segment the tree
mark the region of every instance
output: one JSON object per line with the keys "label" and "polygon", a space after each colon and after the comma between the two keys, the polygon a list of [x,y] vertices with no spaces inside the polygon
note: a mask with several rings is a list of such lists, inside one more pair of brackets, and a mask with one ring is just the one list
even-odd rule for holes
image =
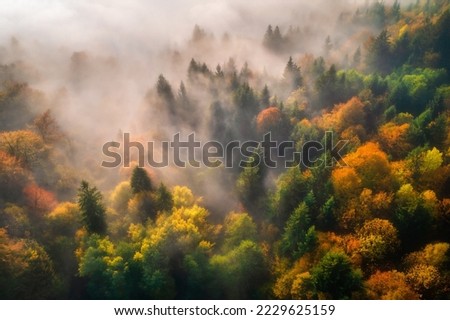
{"label": "tree", "polygon": [[341,92],[338,92],[338,80],[336,67],[333,63],[329,69],[321,74],[315,82],[315,86],[317,93],[319,97],[319,101],[322,105],[326,107],[330,106],[335,103],[340,101],[340,96]]}
{"label": "tree", "polygon": [[238,193],[239,198],[246,209],[255,214],[259,211],[263,210],[263,206],[266,193],[264,187],[264,168],[262,162],[256,165],[254,164],[255,160],[252,158],[247,165],[240,174],[236,182],[236,189]]}
{"label": "tree", "polygon": [[146,170],[143,168],[136,166],[133,170],[130,183],[131,189],[133,194],[137,194],[142,192],[153,191],[153,188],[151,180]]}
{"label": "tree", "polygon": [[277,182],[277,188],[273,198],[273,206],[280,225],[283,225],[293,211],[297,208],[307,195],[310,189],[310,180],[309,176],[302,174],[298,166],[290,168],[280,176]]}
{"label": "tree", "polygon": [[[389,191],[393,189],[392,181],[391,167],[386,153],[381,150],[378,144],[372,142],[368,142],[360,147],[354,152],[350,153],[343,158],[343,160],[347,165],[356,170],[358,178],[361,179],[362,186],[377,192],[380,191]],[[343,169],[345,168],[339,168],[336,170]]]}
{"label": "tree", "polygon": [[156,90],[158,95],[162,100],[170,114],[173,115],[176,113],[175,106],[175,98],[171,86],[164,76],[162,75],[163,74],[159,75],[158,80],[156,86]]}
{"label": "tree", "polygon": [[217,298],[226,299],[256,299],[262,296],[261,288],[267,279],[267,265],[261,248],[255,243],[249,240],[244,240],[237,246],[223,255],[216,255],[212,257],[210,261],[211,267],[215,275],[215,287],[216,291],[213,293]]}
{"label": "tree", "polygon": [[360,47],[358,47],[353,56],[353,66],[356,68],[358,68],[361,62],[361,51]]}
{"label": "tree", "polygon": [[121,299],[128,298],[128,290],[126,290],[126,283],[124,275],[126,268],[124,259],[117,255],[115,245],[107,238],[101,238],[99,235],[95,234],[88,238],[84,252],[79,258],[79,275],[87,280],[87,288],[88,294],[91,299]]}
{"label": "tree", "polygon": [[271,96],[267,85],[266,84],[261,92],[260,97],[260,104],[261,104],[263,108],[268,107],[270,103],[270,98]]}
{"label": "tree", "polygon": [[370,13],[372,20],[377,28],[382,28],[385,26],[386,20],[386,13],[385,6],[383,1],[375,1],[370,9]]}
{"label": "tree", "polygon": [[6,201],[17,201],[20,197],[22,195],[22,191],[28,181],[29,181],[30,177],[29,173],[21,166],[19,160],[13,156],[12,156],[1,150],[0,151],[0,190],[1,198]]}
{"label": "tree", "polygon": [[273,30],[271,25],[269,25],[264,36],[263,43],[263,44],[266,48],[275,52],[282,52],[284,49],[284,40],[281,34],[280,30],[278,26],[276,26],[274,30]]}
{"label": "tree", "polygon": [[20,165],[26,169],[31,169],[40,163],[46,156],[46,147],[42,138],[32,131],[26,130],[20,130],[18,131],[0,132],[0,151],[5,152],[14,157],[19,161]]}
{"label": "tree", "polygon": [[349,167],[344,167],[340,168],[333,169],[331,180],[333,185],[334,192],[337,200],[343,203],[347,202],[350,199],[355,197],[359,195],[362,190],[362,181],[360,177],[359,177],[355,168]]}
{"label": "tree", "polygon": [[419,299],[419,295],[411,288],[404,273],[400,272],[396,270],[386,271],[384,272],[378,271],[371,275],[369,279],[366,282],[367,294],[370,299],[380,300],[415,300]]}
{"label": "tree", "polygon": [[314,286],[320,297],[320,296],[331,299],[351,299],[353,294],[361,290],[362,286],[362,273],[358,270],[354,270],[348,257],[343,253],[329,251],[311,271],[311,275]]}
{"label": "tree", "polygon": [[287,64],[284,70],[283,77],[283,79],[285,82],[289,91],[289,92],[295,90],[301,86],[302,84],[302,78],[300,70],[300,69],[295,62],[294,64],[292,57],[290,56]]}
{"label": "tree", "polygon": [[379,140],[384,150],[389,154],[395,159],[399,159],[404,157],[412,149],[412,145],[409,142],[409,135],[410,123],[397,124],[393,122],[388,122],[380,126],[378,130]]}
{"label": "tree", "polygon": [[138,218],[141,223],[145,224],[149,218],[154,220],[158,212],[157,209],[155,194],[149,191],[142,191],[134,195],[128,203],[128,211],[134,219]]}
{"label": "tree", "polygon": [[264,46],[268,48],[271,48],[272,44],[273,34],[273,29],[271,25],[270,24],[267,28],[266,32],[264,36],[263,43]]}
{"label": "tree", "polygon": [[431,218],[430,213],[423,207],[423,201],[420,197],[419,193],[415,191],[411,184],[403,184],[397,192],[395,198],[396,209],[394,215],[393,220],[398,231],[403,247],[409,249],[414,248],[427,238],[430,231],[431,223]]}
{"label": "tree", "polygon": [[440,65],[450,71],[450,63],[446,57],[450,56],[450,45],[448,40],[450,36],[450,14],[447,9],[440,17],[436,24],[434,33],[435,37],[435,49],[440,55]]}
{"label": "tree", "polygon": [[242,241],[246,240],[257,241],[257,230],[256,225],[250,215],[246,213],[235,213],[229,213],[225,219],[224,225],[225,231],[224,247],[226,251],[239,245]]}
{"label": "tree", "polygon": [[294,211],[288,219],[282,236],[281,247],[283,253],[295,259],[299,258],[304,254],[313,250],[317,242],[317,235],[309,214],[309,210],[304,201]]}
{"label": "tree", "polygon": [[389,73],[391,69],[392,58],[391,57],[391,48],[389,40],[389,36],[386,30],[384,30],[376,38],[372,38],[368,45],[367,52],[367,63],[370,69],[375,72],[379,72],[384,75]]}
{"label": "tree", "polygon": [[420,173],[425,174],[430,174],[441,166],[443,162],[443,155],[438,149],[434,147],[433,149],[426,151],[423,155],[423,156],[419,169]]}
{"label": "tree", "polygon": [[196,25],[195,25],[192,33],[192,37],[191,40],[193,43],[197,43],[202,41],[206,39],[207,38],[207,34],[200,26]]}
{"label": "tree", "polygon": [[174,204],[172,195],[166,186],[161,182],[159,187],[158,188],[155,192],[155,199],[157,211],[161,211],[170,212]]}
{"label": "tree", "polygon": [[183,122],[190,125],[193,129],[196,127],[198,120],[198,115],[196,114],[196,110],[188,94],[185,86],[183,80],[180,84],[176,101],[178,109],[177,110],[178,115]]}
{"label": "tree", "polygon": [[258,134],[263,135],[269,132],[272,134],[272,139],[279,141],[287,138],[289,134],[290,125],[288,120],[279,108],[275,107],[269,107],[264,109],[257,115],[256,120],[256,129]]}
{"label": "tree", "polygon": [[0,268],[0,299],[49,299],[54,298],[57,293],[56,288],[56,276],[54,270],[52,261],[43,247],[34,240],[15,240],[10,238],[4,229],[0,228]]}
{"label": "tree", "polygon": [[443,286],[445,289],[444,281],[445,281],[439,271],[435,266],[423,264],[417,264],[407,271],[406,276],[408,281],[414,290],[419,293],[422,298],[427,299],[439,299],[442,292]]}
{"label": "tree", "polygon": [[45,143],[53,143],[58,141],[62,139],[64,135],[63,134],[59,126],[51,113],[50,109],[45,111],[45,112],[34,119],[33,124],[34,127]]}
{"label": "tree", "polygon": [[371,263],[378,262],[390,257],[394,254],[399,247],[399,242],[396,229],[389,220],[378,219],[374,219],[366,222],[358,232],[358,236],[360,243],[360,252],[364,258],[368,260]]}
{"label": "tree", "polygon": [[236,122],[237,136],[241,139],[248,139],[254,136],[252,125],[251,127],[252,120],[259,111],[258,104],[258,100],[253,90],[247,82],[246,82],[238,86],[233,95],[233,101],[236,108],[234,119]]}
{"label": "tree", "polygon": [[83,180],[80,187],[78,191],[78,203],[81,213],[82,220],[86,228],[89,233],[96,233],[102,235],[106,233],[107,226],[105,219],[105,208],[102,203],[102,196],[96,187],[90,187],[88,182]]}
{"label": "tree", "polygon": [[175,186],[172,191],[173,204],[174,208],[187,207],[191,207],[195,205],[198,201],[197,200],[194,196],[192,192],[188,187],[184,186]]}
{"label": "tree", "polygon": [[392,17],[395,22],[397,22],[400,18],[401,17],[400,4],[398,1],[399,0],[395,0],[394,4],[392,5],[391,14]]}
{"label": "tree", "polygon": [[111,206],[117,213],[121,214],[125,213],[127,209],[128,203],[132,197],[132,192],[130,184],[131,183],[127,181],[123,181],[116,186],[112,192],[109,198]]}
{"label": "tree", "polygon": [[33,183],[29,183],[24,189],[23,192],[25,196],[28,206],[35,212],[39,215],[41,215],[46,212],[49,212],[56,206],[57,202],[55,196],[52,192],[46,190]]}
{"label": "tree", "polygon": [[[32,105],[36,104],[37,100],[33,99],[35,94],[27,84],[13,81],[4,81],[7,80],[2,77],[2,82],[4,82],[0,88],[0,127],[3,130],[17,130],[25,127],[28,122],[32,120],[35,115],[31,110],[35,110],[35,105],[32,109]],[[2,76],[4,72],[6,66],[2,64]]]}

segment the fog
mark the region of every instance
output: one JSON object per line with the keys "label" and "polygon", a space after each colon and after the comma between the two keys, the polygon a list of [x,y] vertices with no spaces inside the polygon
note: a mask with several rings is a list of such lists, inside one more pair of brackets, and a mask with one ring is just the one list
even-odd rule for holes
{"label": "fog", "polygon": [[[76,151],[72,156],[81,176],[86,175],[98,182],[103,190],[112,189],[113,183],[123,178],[117,171],[101,168],[101,145],[107,141],[118,140],[118,132],[128,132],[143,140],[159,139],[162,130],[167,134],[183,131],[188,132],[191,128],[182,123],[174,125],[167,116],[155,109],[153,97],[158,76],[162,73],[170,83],[175,96],[181,80],[186,83],[189,61],[193,58],[214,70],[217,64],[223,65],[232,57],[239,71],[246,61],[252,72],[258,75],[251,85],[257,90],[280,79],[289,56],[293,55],[297,62],[305,52],[320,57],[327,35],[333,40],[335,59],[341,59],[344,54],[352,54],[357,47],[362,45],[357,36],[355,43],[341,43],[349,31],[337,28],[339,12],[354,13],[357,7],[367,5],[368,1],[345,0],[333,1],[266,0],[255,2],[238,0],[226,1],[183,0],[163,1],[125,1],[113,0],[87,1],[61,1],[51,0],[33,1],[3,0],[0,6],[0,64],[6,65],[15,64],[20,71],[14,75],[16,80],[26,82],[33,88],[43,93],[45,100],[41,112],[50,107],[60,125],[73,141]],[[189,184],[199,193],[219,202],[226,195],[232,204],[232,190],[224,190],[222,178],[214,176],[214,183],[208,182],[207,188],[200,179],[190,183],[191,171],[171,168],[155,172],[155,178],[171,184]],[[263,47],[262,41],[268,24],[278,26],[284,34],[290,26],[298,27],[309,35],[299,49],[276,54]],[[187,89],[203,119],[197,129],[199,136],[206,140],[210,136],[207,120],[212,97],[187,83]],[[206,32],[207,40],[194,43],[191,39],[195,24]]]}

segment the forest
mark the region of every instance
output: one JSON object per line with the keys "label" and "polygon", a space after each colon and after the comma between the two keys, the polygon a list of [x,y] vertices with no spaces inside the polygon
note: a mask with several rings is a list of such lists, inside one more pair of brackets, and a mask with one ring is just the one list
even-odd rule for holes
{"label": "forest", "polygon": [[[147,22],[132,27],[141,30],[98,31],[111,26],[119,27],[134,23],[106,6],[80,8],[80,19],[112,15],[93,29],[90,42],[83,42],[88,33],[75,33],[71,15],[55,7],[63,22],[67,14],[67,30],[63,32],[54,26],[31,30],[32,22],[7,28],[7,15],[0,13],[0,115],[0,299],[450,299],[450,0],[385,1],[336,1],[335,5],[314,6],[304,1],[273,2],[284,15],[274,15],[234,2],[223,18],[234,22],[241,13],[244,24],[215,29],[205,16],[196,24],[183,23],[186,34],[164,45],[151,37],[175,37],[175,30],[151,30]],[[348,141],[341,152],[343,162],[329,164],[270,168],[250,157],[247,166],[186,168],[141,166],[135,152],[131,153],[131,165],[104,169],[102,145],[109,141],[121,141],[125,132],[135,141],[165,141],[178,132],[185,136],[193,132],[204,142],[260,141],[267,132],[278,142],[291,141],[298,152],[307,141],[324,142],[330,130],[336,140]],[[38,9],[35,19],[49,19],[51,10],[41,14]],[[137,16],[140,7],[127,8]],[[330,154],[318,154],[316,159],[324,159]],[[209,7],[205,15],[216,12]]]}

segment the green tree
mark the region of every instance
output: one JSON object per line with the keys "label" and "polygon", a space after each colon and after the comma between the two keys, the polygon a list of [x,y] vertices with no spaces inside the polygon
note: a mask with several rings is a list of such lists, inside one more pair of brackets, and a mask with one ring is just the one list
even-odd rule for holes
{"label": "green tree", "polygon": [[244,240],[239,245],[223,255],[216,255],[212,257],[210,261],[213,272],[216,275],[214,288],[217,289],[213,293],[217,298],[226,299],[256,299],[262,296],[261,290],[268,277],[268,271],[266,262],[261,248],[255,243],[249,240]]}
{"label": "green tree", "polygon": [[170,115],[175,115],[176,113],[176,102],[171,85],[170,84],[162,74],[158,76],[158,80],[156,86],[156,90],[158,97],[162,100],[163,106],[166,110],[168,110]]}
{"label": "green tree", "polygon": [[281,248],[284,254],[296,259],[308,252],[313,250],[317,242],[317,236],[315,228],[312,224],[308,207],[303,201],[293,212],[287,221],[281,241]]}
{"label": "green tree", "polygon": [[350,299],[353,293],[361,290],[362,286],[362,275],[360,271],[353,269],[349,258],[343,253],[329,251],[311,271],[311,275],[314,286],[320,297],[332,299]]}
{"label": "green tree", "polygon": [[162,183],[160,183],[160,185],[156,191],[155,192],[155,198],[157,210],[160,211],[170,212],[174,204],[172,195],[166,186]]}
{"label": "green tree", "polygon": [[96,187],[90,187],[88,182],[83,180],[80,187],[78,191],[78,203],[81,213],[82,220],[86,228],[89,233],[96,233],[101,235],[106,233],[107,226],[105,219],[105,208],[102,202],[102,196]]}
{"label": "green tree", "polygon": [[95,234],[88,238],[85,250],[80,258],[79,267],[79,275],[87,280],[87,289],[89,297],[95,299],[121,299],[128,298],[127,293],[125,289],[126,285],[124,274],[126,267],[123,258],[117,255],[115,245],[107,238],[101,238],[99,235]]}
{"label": "green tree", "polygon": [[300,70],[300,68],[293,60],[290,56],[287,64],[284,70],[283,77],[289,91],[289,92],[295,90],[301,86],[302,84],[302,78]]}
{"label": "green tree", "polygon": [[143,192],[152,191],[153,189],[151,180],[146,170],[143,168],[136,166],[133,170],[130,183],[132,191],[133,194],[137,194]]}
{"label": "green tree", "polygon": [[252,214],[258,211],[263,209],[264,201],[265,197],[264,180],[264,175],[263,164],[254,165],[254,160],[252,159],[240,174],[236,182],[236,187],[238,194],[239,198],[246,209],[250,211]]}
{"label": "green tree", "polygon": [[400,19],[401,15],[400,6],[400,2],[399,4],[398,0],[395,0],[394,4],[392,6],[391,13],[392,19],[396,22]]}
{"label": "green tree", "polygon": [[257,237],[257,230],[256,225],[253,221],[252,217],[246,213],[231,213],[226,217],[224,225],[225,229],[225,234],[224,245],[225,249],[229,249],[238,246],[242,241],[247,240],[256,241]]}
{"label": "green tree", "polygon": [[260,97],[260,102],[263,108],[269,107],[270,101],[270,93],[267,85],[266,84],[261,92]]}
{"label": "green tree", "polygon": [[299,205],[303,201],[310,189],[310,179],[304,176],[297,166],[287,170],[287,171],[280,176],[277,182],[277,188],[273,198],[273,206],[280,225],[284,225],[284,223],[290,215]]}
{"label": "green tree", "polygon": [[340,101],[340,92],[338,92],[338,80],[336,67],[333,63],[328,70],[320,75],[316,81],[315,86],[317,93],[319,96],[319,102],[322,106],[329,107],[336,103]]}
{"label": "green tree", "polygon": [[367,63],[371,70],[375,72],[379,72],[385,75],[389,73],[391,69],[392,58],[391,57],[391,48],[389,40],[389,36],[386,30],[383,30],[376,38],[372,39],[368,46],[367,55]]}

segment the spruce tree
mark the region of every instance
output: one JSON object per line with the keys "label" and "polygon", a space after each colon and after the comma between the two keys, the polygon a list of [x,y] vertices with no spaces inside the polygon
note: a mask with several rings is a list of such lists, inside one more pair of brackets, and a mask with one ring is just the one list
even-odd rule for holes
{"label": "spruce tree", "polygon": [[102,203],[102,196],[96,187],[90,187],[88,182],[83,180],[80,187],[78,191],[78,204],[81,212],[82,220],[89,234],[95,233],[101,235],[105,234],[107,227],[105,219],[105,208]]}
{"label": "spruce tree", "polygon": [[152,184],[151,180],[146,171],[146,170],[140,167],[136,166],[133,170],[131,179],[130,183],[132,191],[133,194],[137,194],[142,192],[151,191],[153,190]]}

